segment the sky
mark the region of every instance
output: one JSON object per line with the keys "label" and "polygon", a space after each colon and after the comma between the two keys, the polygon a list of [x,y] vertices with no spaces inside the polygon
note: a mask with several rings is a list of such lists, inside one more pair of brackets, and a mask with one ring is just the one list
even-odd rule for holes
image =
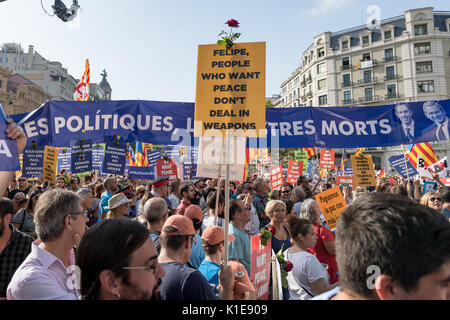
{"label": "sky", "polygon": [[[229,18],[239,20],[241,36],[237,42],[266,42],[266,98],[280,93],[280,86],[300,64],[302,52],[313,43],[313,37],[326,31],[335,32],[366,24],[368,6],[375,5],[380,8],[381,20],[404,14],[405,10],[424,7],[433,7],[438,11],[450,11],[450,6],[441,0],[376,1],[352,0],[311,0],[307,1],[293,0],[226,0],[78,0],[82,10],[75,22],[64,23],[55,16],[51,17],[43,9],[50,13],[53,0],[8,0],[0,3],[0,43],[9,42],[20,43],[26,52],[29,45],[34,45],[36,51],[48,60],[61,62],[71,75],[78,79],[82,77],[86,58],[90,60],[91,82],[100,82],[102,69],[107,69],[113,100],[144,100],[194,102],[198,45],[217,43],[219,31],[227,30],[225,23]],[[67,4],[71,4],[72,0],[62,0]]]}

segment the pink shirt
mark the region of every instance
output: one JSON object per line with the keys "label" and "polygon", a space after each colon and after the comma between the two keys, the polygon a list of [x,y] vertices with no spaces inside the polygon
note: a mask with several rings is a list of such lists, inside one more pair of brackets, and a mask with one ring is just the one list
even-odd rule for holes
{"label": "pink shirt", "polygon": [[67,269],[63,262],[52,254],[38,247],[42,240],[37,240],[32,243],[32,248],[31,252],[16,271],[7,289],[7,300],[78,300],[80,295],[79,291],[75,283],[76,275],[75,257],[73,249],[69,255],[69,266]]}

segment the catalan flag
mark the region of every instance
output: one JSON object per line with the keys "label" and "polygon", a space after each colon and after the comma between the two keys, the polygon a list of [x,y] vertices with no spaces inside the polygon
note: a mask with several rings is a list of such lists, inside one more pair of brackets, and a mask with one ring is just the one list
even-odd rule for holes
{"label": "catalan flag", "polygon": [[408,145],[407,150],[405,156],[416,169],[417,167],[417,161],[418,157],[422,158],[425,162],[426,166],[430,166],[439,161],[439,160],[435,152],[430,143],[426,142],[427,143],[420,143],[412,145]]}
{"label": "catalan flag", "polygon": [[315,154],[315,148],[302,148],[302,150],[307,152],[308,156],[308,160],[314,156]]}
{"label": "catalan flag", "polygon": [[141,142],[136,142],[136,149],[135,153],[136,159],[136,166],[141,167],[148,167],[149,165],[146,150],[143,146],[143,143]]}
{"label": "catalan flag", "polygon": [[385,172],[385,168],[383,168],[378,174],[378,178],[385,178],[386,176]]}
{"label": "catalan flag", "polygon": [[358,156],[362,155],[364,152],[366,148],[357,148],[355,155]]}
{"label": "catalan flag", "polygon": [[89,101],[89,92],[90,74],[90,70],[89,61],[90,60],[86,59],[85,71],[81,79],[76,88],[74,95],[74,100],[77,101]]}

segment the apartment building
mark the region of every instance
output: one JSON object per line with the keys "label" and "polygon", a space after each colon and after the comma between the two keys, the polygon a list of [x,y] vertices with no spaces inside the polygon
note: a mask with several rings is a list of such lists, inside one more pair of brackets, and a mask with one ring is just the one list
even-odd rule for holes
{"label": "apartment building", "polygon": [[[407,10],[402,15],[381,21],[378,29],[361,26],[337,32],[325,32],[316,36],[312,44],[303,52],[301,64],[281,85],[281,96],[279,106],[286,108],[308,106],[318,107],[341,106],[360,106],[387,105],[402,101],[415,101],[444,100],[450,98],[450,11],[434,11],[432,7]],[[390,150],[398,153],[398,148],[370,148],[380,152],[375,161],[379,167],[389,167],[387,159]],[[448,143],[432,144],[441,156],[446,155],[449,148]]]}

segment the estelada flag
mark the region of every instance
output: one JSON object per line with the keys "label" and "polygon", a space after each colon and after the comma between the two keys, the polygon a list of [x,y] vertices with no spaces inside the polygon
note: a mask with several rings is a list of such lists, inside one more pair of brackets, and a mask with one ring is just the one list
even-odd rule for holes
{"label": "estelada flag", "polygon": [[132,167],[136,166],[136,159],[135,154],[130,145],[128,143],[128,147],[127,158],[129,162],[129,166],[133,166]]}
{"label": "estelada flag", "polygon": [[439,161],[439,160],[435,152],[430,143],[426,142],[427,143],[420,143],[412,145],[408,145],[408,149],[405,154],[405,156],[416,169],[417,167],[417,160],[419,155],[424,161],[426,166],[430,166]]}
{"label": "estelada flag", "polygon": [[90,68],[88,59],[86,59],[85,71],[81,79],[76,88],[74,95],[74,100],[77,101],[89,101],[89,93],[90,73]]}

